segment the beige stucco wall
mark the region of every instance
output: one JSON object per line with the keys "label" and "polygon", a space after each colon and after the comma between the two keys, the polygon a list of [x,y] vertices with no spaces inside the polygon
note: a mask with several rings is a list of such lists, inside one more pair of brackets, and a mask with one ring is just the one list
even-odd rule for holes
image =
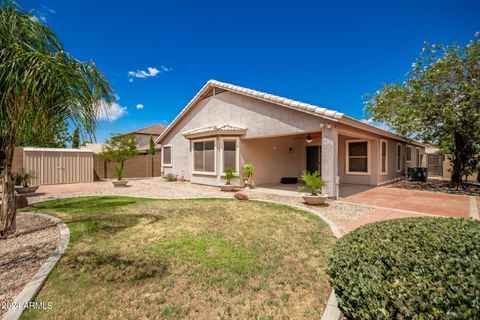
{"label": "beige stucco wall", "polygon": [[[262,184],[279,183],[282,177],[299,177],[306,167],[306,144],[302,136],[288,136],[284,137],[270,138],[262,139],[242,140],[241,145],[242,161],[254,164],[257,174],[255,180],[256,184]],[[319,139],[307,145],[320,145]],[[294,149],[292,153],[288,152],[290,148]]]}
{"label": "beige stucco wall", "polygon": [[[395,163],[395,149],[397,140],[388,138],[388,175],[380,175],[379,161],[380,157],[379,143],[381,136],[329,121],[297,110],[291,109],[231,92],[225,92],[198,102],[162,140],[161,145],[172,145],[172,166],[162,166],[163,174],[172,173],[197,183],[217,185],[223,182],[220,172],[220,142],[218,136],[216,146],[217,159],[216,166],[217,175],[204,175],[192,174],[191,145],[190,141],[183,136],[182,132],[198,128],[226,124],[247,129],[246,134],[240,139],[240,166],[246,162],[253,163],[256,169],[256,184],[280,183],[280,177],[297,176],[306,168],[306,143],[301,137],[307,132],[320,132],[325,129],[336,136],[337,130],[343,132],[348,131],[358,133],[353,139],[370,140],[370,175],[359,175],[345,174],[345,153],[346,139],[353,138],[345,134],[338,134],[338,165],[332,166],[335,171],[328,177],[333,189],[334,172],[338,171],[341,183],[346,183],[376,185],[398,179],[402,176],[403,172],[397,174]],[[412,158],[413,162],[403,164],[403,171],[409,165],[415,166],[416,161]],[[314,140],[311,145],[320,145],[322,140]],[[294,153],[289,153],[289,147],[293,147]],[[415,159],[415,146],[411,155]]]}
{"label": "beige stucco wall", "polygon": [[[164,174],[173,173],[197,183],[216,184],[221,182],[220,176],[203,176],[191,174],[190,142],[183,136],[182,132],[202,127],[227,124],[239,127],[247,128],[247,132],[242,138],[272,137],[280,135],[319,131],[321,122],[326,124],[330,121],[301,112],[230,92],[225,92],[200,101],[162,140],[162,145],[172,145],[172,167],[163,167]],[[240,145],[241,158],[249,158],[252,154],[252,144],[243,140]],[[265,181],[273,181],[273,178],[260,178]],[[256,172],[263,177],[267,176],[258,170]],[[221,145],[217,142],[217,153]],[[260,162],[258,166],[264,166]],[[260,152],[264,150],[256,149]]]}

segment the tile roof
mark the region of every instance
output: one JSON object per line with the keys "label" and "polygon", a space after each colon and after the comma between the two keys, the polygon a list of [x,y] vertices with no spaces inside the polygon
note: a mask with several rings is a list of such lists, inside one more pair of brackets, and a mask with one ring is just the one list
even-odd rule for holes
{"label": "tile roof", "polygon": [[158,136],[162,134],[167,127],[167,126],[160,124],[154,124],[149,126],[132,131],[125,134],[123,135],[136,134],[141,134],[154,135]]}
{"label": "tile roof", "polygon": [[215,80],[209,80],[207,84],[220,88],[241,94],[273,103],[287,107],[292,108],[326,117],[332,120],[337,120],[342,118],[344,114],[336,111],[313,105],[274,95],[250,89],[226,83]]}

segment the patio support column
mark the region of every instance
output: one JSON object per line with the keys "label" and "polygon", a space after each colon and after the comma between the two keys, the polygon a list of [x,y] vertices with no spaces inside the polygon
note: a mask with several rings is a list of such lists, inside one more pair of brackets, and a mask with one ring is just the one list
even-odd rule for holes
{"label": "patio support column", "polygon": [[326,185],[322,190],[322,192],[332,198],[336,198],[337,192],[336,180],[338,173],[338,131],[334,125],[324,125],[322,128],[322,142],[321,149],[322,147],[321,160],[321,173],[322,177],[326,183]]}

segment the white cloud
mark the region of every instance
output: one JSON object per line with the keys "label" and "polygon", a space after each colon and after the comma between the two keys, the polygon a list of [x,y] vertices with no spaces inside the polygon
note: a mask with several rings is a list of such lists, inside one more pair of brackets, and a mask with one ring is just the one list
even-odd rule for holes
{"label": "white cloud", "polygon": [[97,120],[102,121],[107,121],[112,122],[118,119],[127,113],[127,108],[122,106],[115,102],[108,104],[107,104],[103,102],[97,106]]}
{"label": "white cloud", "polygon": [[373,119],[363,119],[359,121],[376,127],[393,133],[396,131],[384,122],[376,121],[371,120]]}
{"label": "white cloud", "polygon": [[142,104],[137,104],[136,107],[136,109],[143,109],[144,107],[144,105]]}
{"label": "white cloud", "polygon": [[41,6],[41,8],[35,9],[32,10],[32,19],[38,21],[42,21],[40,22],[46,23],[50,14],[54,14],[57,13],[53,10],[45,6]]}
{"label": "white cloud", "polygon": [[146,71],[144,70],[130,71],[128,72],[129,82],[133,82],[133,78],[142,78],[155,77],[160,74],[163,73],[172,71],[174,69],[166,67],[162,65],[158,69],[155,67],[148,67]]}

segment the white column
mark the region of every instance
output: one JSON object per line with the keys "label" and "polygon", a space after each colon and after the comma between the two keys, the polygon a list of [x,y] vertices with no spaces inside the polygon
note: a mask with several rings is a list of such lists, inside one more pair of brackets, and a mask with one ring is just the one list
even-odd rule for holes
{"label": "white column", "polygon": [[322,192],[332,198],[336,198],[337,194],[336,180],[338,173],[338,130],[332,125],[325,125],[322,129],[322,152],[321,173],[322,177],[326,183],[326,185],[322,190]]}

